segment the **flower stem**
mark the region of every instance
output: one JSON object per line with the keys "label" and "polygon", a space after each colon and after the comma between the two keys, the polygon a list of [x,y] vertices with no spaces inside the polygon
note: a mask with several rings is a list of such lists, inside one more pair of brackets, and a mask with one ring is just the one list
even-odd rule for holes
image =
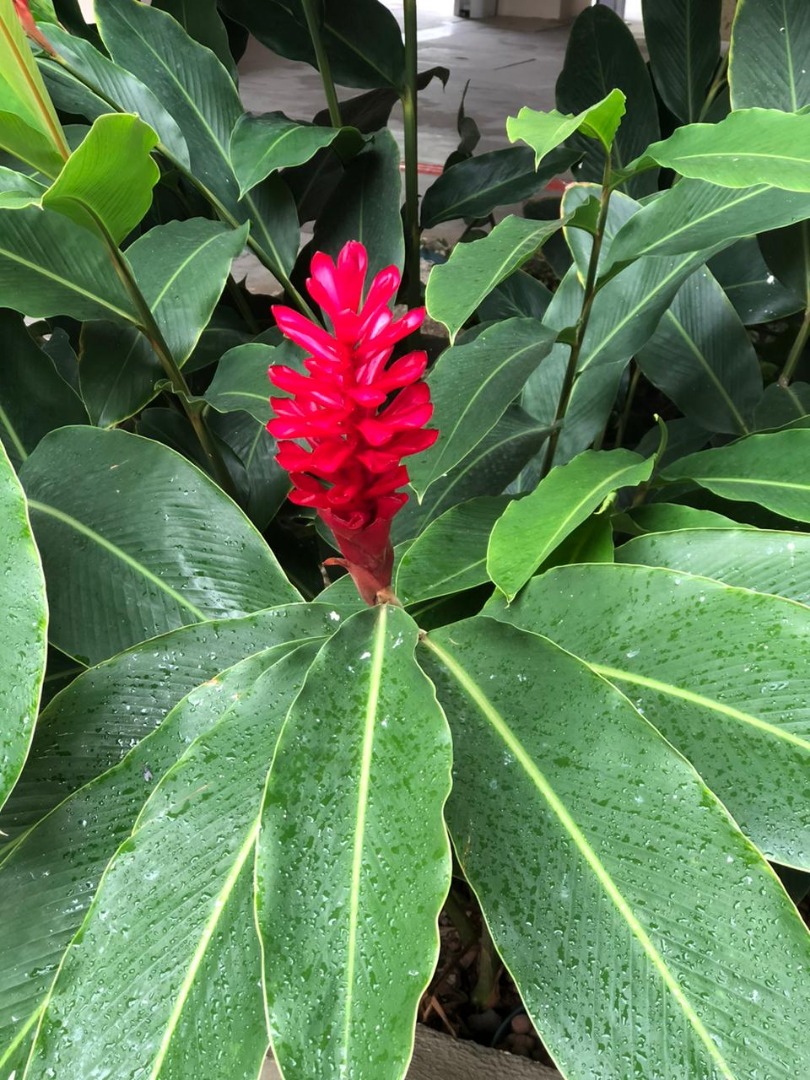
{"label": "flower stem", "polygon": [[810,304],[805,311],[804,317],[798,333],[789,353],[787,360],[778,380],[779,386],[786,389],[789,385],[791,380],[802,357],[810,334]]}
{"label": "flower stem", "polygon": [[404,127],[405,189],[405,264],[408,294],[406,300],[410,307],[418,306],[420,302],[420,249],[421,241],[419,224],[418,161],[417,68],[417,0],[404,0],[405,84],[402,95]]}
{"label": "flower stem", "polygon": [[333,127],[342,127],[342,122],[339,103],[328,57],[321,34],[321,29],[314,0],[302,0],[302,4],[314,50],[318,69],[320,74],[326,99],[331,123]]}
{"label": "flower stem", "polygon": [[584,296],[579,318],[576,325],[575,337],[568,360],[552,429],[548,442],[542,472],[543,477],[548,474],[553,464],[563,420],[567,411],[573,388],[579,359],[595,296],[599,260],[606,226],[611,192],[610,186],[611,170],[609,154],[606,159],[600,196],[600,206],[590,256],[584,289]]}

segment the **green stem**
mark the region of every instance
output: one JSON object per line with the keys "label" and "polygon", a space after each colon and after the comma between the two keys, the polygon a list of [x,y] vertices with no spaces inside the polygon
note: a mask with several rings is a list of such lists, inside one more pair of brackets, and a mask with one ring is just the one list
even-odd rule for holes
{"label": "green stem", "polygon": [[563,420],[567,411],[573,388],[582,347],[596,293],[596,283],[600,256],[607,220],[610,198],[611,165],[609,154],[606,159],[600,198],[600,207],[585,281],[583,302],[579,318],[576,325],[575,337],[569,357],[554,420],[553,429],[549,437],[542,473],[543,477],[548,474],[553,464]]}
{"label": "green stem", "polygon": [[779,386],[786,389],[788,386],[803,355],[805,347],[810,336],[810,305],[805,311],[805,315],[782,372],[779,377],[778,382]]}
{"label": "green stem", "polygon": [[702,106],[698,115],[697,122],[702,122],[707,114],[727,79],[727,75],[729,62],[729,53],[728,51],[723,56],[721,60]]}
{"label": "green stem", "polygon": [[339,103],[327,53],[321,35],[321,29],[314,0],[301,0],[314,50],[318,69],[320,74],[327,103],[331,123],[333,127],[342,127],[342,122]]}
{"label": "green stem", "polygon": [[418,306],[421,300],[420,257],[421,238],[419,224],[418,161],[417,68],[417,0],[404,0],[405,85],[402,95],[404,127],[405,193],[405,232],[406,248],[405,263],[407,286],[407,302],[410,307]]}
{"label": "green stem", "polygon": [[230,273],[227,280],[227,288],[236,308],[247,326],[250,333],[256,336],[260,333],[260,329],[242,289]]}
{"label": "green stem", "polygon": [[617,448],[621,447],[625,434],[636,392],[640,381],[641,371],[637,364],[634,367],[624,404],[617,428],[615,446]]}

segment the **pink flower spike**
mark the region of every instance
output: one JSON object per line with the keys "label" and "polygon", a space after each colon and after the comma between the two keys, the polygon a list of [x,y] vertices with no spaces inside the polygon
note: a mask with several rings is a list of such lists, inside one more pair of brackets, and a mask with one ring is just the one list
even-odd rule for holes
{"label": "pink flower spike", "polygon": [[271,383],[291,397],[269,399],[275,415],[266,426],[280,442],[276,461],[291,474],[291,502],[314,508],[333,534],[343,558],[326,561],[348,569],[364,601],[370,605],[395,600],[390,588],[394,556],[390,536],[392,518],[407,500],[408,473],[401,459],[432,446],[439,433],[424,427],[432,415],[429,387],[422,380],[427,364],[427,354],[413,351],[392,362],[393,348],[423,323],[424,310],[414,309],[395,322],[389,307],[401,280],[397,268],[387,267],[375,276],[362,303],[368,260],[364,245],[353,241],[345,245],[335,262],[325,253],[315,253],[306,289],[333,325],[333,334],[288,307],[277,306],[272,309],[281,332],[310,353],[303,365],[309,375],[281,365],[272,365],[268,372]]}

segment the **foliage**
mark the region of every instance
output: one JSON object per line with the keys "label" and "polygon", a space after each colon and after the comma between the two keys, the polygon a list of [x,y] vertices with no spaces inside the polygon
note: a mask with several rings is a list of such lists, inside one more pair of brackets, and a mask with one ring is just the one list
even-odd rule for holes
{"label": "foliage", "polygon": [[[810,939],[794,904],[810,886],[808,678],[810,475],[810,20],[805,0],[740,0],[729,60],[719,48],[720,1],[646,0],[649,66],[619,18],[600,5],[575,23],[553,113],[524,109],[506,125],[514,146],[477,156],[475,122],[459,110],[460,146],[422,203],[422,227],[464,219],[464,241],[429,276],[426,307],[441,330],[426,377],[438,439],[410,463],[410,499],[391,521],[390,602],[363,605],[348,574],[324,588],[317,564],[335,556],[335,539],[275,459],[283,407],[271,414],[268,366],[294,387],[307,355],[280,334],[285,325],[322,325],[324,312],[304,284],[313,253],[363,242],[371,271],[406,268],[400,299],[418,297],[419,217],[414,197],[417,90],[443,71],[417,73],[412,0],[404,38],[381,2],[96,0],[97,28],[85,25],[73,0],[32,3],[37,35],[27,41],[12,0],[0,0],[0,789],[0,1078],[255,1078],[270,1045],[287,1080],[397,1080],[407,1072],[418,1002],[437,965],[439,916],[455,874],[475,892],[494,944],[550,1054],[569,1080],[794,1080],[809,1073]],[[247,30],[280,56],[318,68],[329,111],[309,119],[245,113],[235,67]],[[576,180],[559,203],[496,220],[496,209],[542,191],[550,175],[573,165]],[[405,102],[408,200],[402,227],[398,147],[385,124],[397,99]],[[266,294],[249,293],[239,279],[247,262],[263,268]],[[544,283],[530,275],[545,250]]]}

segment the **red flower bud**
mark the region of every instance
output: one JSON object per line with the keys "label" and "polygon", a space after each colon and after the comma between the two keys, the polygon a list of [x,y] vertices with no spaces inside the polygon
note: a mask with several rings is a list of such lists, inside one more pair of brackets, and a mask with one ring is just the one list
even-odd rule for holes
{"label": "red flower bud", "polygon": [[50,43],[39,30],[28,5],[28,0],[13,0],[15,11],[24,31],[28,37],[34,41],[41,47],[53,55],[56,55],[55,51]]}
{"label": "red flower bud", "polygon": [[428,386],[421,380],[428,362],[425,352],[411,352],[389,364],[395,345],[421,325],[425,312],[418,308],[395,320],[389,306],[399,287],[400,274],[393,266],[376,274],[362,303],[368,256],[362,243],[348,242],[335,262],[323,252],[313,256],[307,290],[331,323],[331,333],[288,307],[276,306],[271,310],[282,333],[309,353],[304,363],[308,376],[284,366],[271,366],[268,373],[272,383],[291,397],[270,398],[275,414],[266,427],[279,440],[278,463],[289,472],[293,487],[290,498],[295,504],[313,507],[332,532],[344,558],[326,561],[347,568],[363,598],[370,606],[389,596],[394,555],[390,539],[391,520],[409,497],[400,490],[409,480],[401,459],[432,446],[439,432],[424,429],[433,413]]}

